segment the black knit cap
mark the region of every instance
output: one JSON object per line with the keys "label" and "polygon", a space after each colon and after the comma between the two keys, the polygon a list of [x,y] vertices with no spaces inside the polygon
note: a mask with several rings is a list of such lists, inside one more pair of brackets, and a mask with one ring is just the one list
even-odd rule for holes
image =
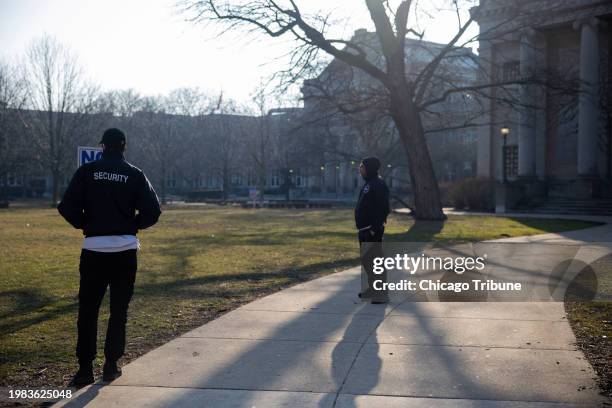
{"label": "black knit cap", "polygon": [[379,159],[375,157],[368,157],[363,159],[361,163],[362,163],[365,168],[367,177],[373,177],[377,175],[380,168],[381,164]]}
{"label": "black knit cap", "polygon": [[114,146],[118,147],[124,145],[126,141],[126,137],[124,133],[120,130],[116,128],[109,128],[104,132],[101,141],[98,143],[108,146]]}

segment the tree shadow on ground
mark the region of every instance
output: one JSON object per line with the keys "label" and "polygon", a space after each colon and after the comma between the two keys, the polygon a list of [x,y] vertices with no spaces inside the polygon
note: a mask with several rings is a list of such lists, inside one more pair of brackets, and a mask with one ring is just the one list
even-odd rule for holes
{"label": "tree shadow on ground", "polygon": [[253,231],[239,232],[241,233],[226,232],[219,235],[203,234],[193,234],[176,238],[169,242],[165,239],[156,238],[151,241],[163,248],[185,247],[190,248],[196,245],[198,248],[217,247],[227,248],[234,245],[271,246],[286,245],[292,242],[311,242],[315,241],[336,242],[349,242],[355,238],[355,233],[347,231],[339,231],[319,229],[304,231],[297,231],[283,230],[276,232],[267,232],[264,234]]}
{"label": "tree shadow on ground", "polygon": [[[137,283],[135,290],[136,296],[149,298],[162,297],[167,298],[170,292],[177,302],[182,300],[199,299],[208,296],[235,298],[247,295],[249,299],[274,292],[280,289],[318,277],[335,268],[346,268],[358,264],[358,258],[347,258],[341,260],[311,264],[306,266],[285,268],[270,272],[247,272],[231,274],[214,274],[192,278],[177,279],[170,282],[165,281],[144,283]],[[69,314],[75,314],[78,307],[78,302],[76,296],[70,302],[59,305],[53,305],[58,299],[40,296],[36,291],[28,290],[3,292],[0,297],[11,299],[12,307],[2,314],[2,320],[8,320],[0,324],[0,337],[19,331],[39,323]],[[232,283],[243,284],[238,288],[223,288],[223,284]],[[42,310],[34,316],[20,317]],[[263,286],[254,283],[269,283]],[[8,319],[13,315],[18,319]]]}
{"label": "tree shadow on ground", "polygon": [[443,230],[445,221],[436,221],[414,220],[414,222],[406,232],[398,233],[385,234],[385,241],[392,242],[431,242],[435,240],[437,235]]}
{"label": "tree shadow on ground", "polygon": [[[356,290],[355,282],[346,280],[333,292],[304,288],[285,291],[285,303],[295,297],[295,306],[283,306],[279,313],[292,313],[296,316],[275,327],[261,339],[250,334],[247,325],[243,330],[232,334],[233,341],[249,342],[239,352],[229,355],[211,366],[204,363],[200,375],[189,374],[189,387],[199,388],[286,391],[333,394],[336,398],[350,394],[356,386],[360,394],[368,394],[379,386],[384,362],[376,335],[376,329],[394,305],[373,305],[361,303],[352,292]],[[440,349],[435,357],[444,369],[443,375],[455,384],[461,384],[476,395],[496,395],[501,391],[485,387],[472,379],[468,367],[463,367],[456,351],[449,349]],[[180,339],[169,347],[197,356],[221,338],[195,334],[188,339]],[[167,377],[169,371],[176,373],[178,366],[149,365],[160,357],[153,352],[139,362],[133,370],[152,369],[154,373],[149,372],[149,380],[153,386]],[[423,332],[434,341],[440,336],[429,326],[429,321],[417,307],[408,312],[418,318]],[[364,376],[345,390],[353,366],[367,364]],[[311,304],[308,300],[302,305],[302,298],[309,292],[318,299],[323,292],[323,298]],[[179,396],[170,401],[165,401],[169,405],[178,406],[189,397]],[[267,303],[261,306],[253,305],[246,313],[258,310],[272,310]],[[290,333],[308,333],[308,338],[285,339]],[[321,323],[311,327],[313,318],[321,318]],[[329,399],[323,398],[319,406],[329,406]],[[337,340],[337,333],[340,329],[343,333],[341,338]],[[252,402],[246,395],[245,405]],[[330,351],[330,342],[335,343]],[[362,349],[366,355],[360,357]]]}
{"label": "tree shadow on ground", "polygon": [[0,300],[4,303],[5,299],[9,299],[6,303],[11,306],[0,315],[0,338],[37,324],[75,312],[77,307],[76,297],[71,300],[47,296],[42,296],[38,291],[28,289],[13,291],[8,291],[0,293]]}

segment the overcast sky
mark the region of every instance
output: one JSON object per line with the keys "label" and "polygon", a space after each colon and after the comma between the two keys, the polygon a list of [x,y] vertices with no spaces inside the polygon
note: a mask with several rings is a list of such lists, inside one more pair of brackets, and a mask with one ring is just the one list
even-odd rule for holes
{"label": "overcast sky", "polygon": [[[174,0],[0,0],[0,58],[13,61],[22,54],[32,40],[46,33],[54,36],[77,53],[88,77],[106,89],[122,89],[133,88],[142,93],[151,95],[165,93],[174,88],[195,86],[215,92],[222,89],[225,94],[242,102],[246,102],[261,81],[282,66],[283,62],[276,59],[291,50],[292,42],[262,37],[253,39],[245,43],[242,36],[236,34],[215,38],[215,30],[185,22],[185,15],[179,13]],[[337,34],[348,36],[358,27],[373,29],[363,0],[303,0],[299,2],[312,11],[322,9],[345,21],[337,30]],[[426,39],[443,42],[455,33],[456,21],[451,14],[436,13],[435,20],[421,21],[426,29]]]}

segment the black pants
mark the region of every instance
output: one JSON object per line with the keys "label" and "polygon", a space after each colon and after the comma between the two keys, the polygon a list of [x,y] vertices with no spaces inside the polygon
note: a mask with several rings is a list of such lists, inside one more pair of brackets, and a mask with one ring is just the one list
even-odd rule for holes
{"label": "black pants", "polygon": [[[361,264],[366,273],[368,282],[368,291],[375,291],[374,286],[374,280],[380,280],[383,282],[387,282],[387,271],[385,270],[380,274],[374,274],[373,267],[374,258],[384,257],[382,242],[384,233],[384,226],[372,233],[371,230],[359,231],[358,236],[360,245],[361,259]],[[386,298],[388,295],[388,291],[384,291],[376,291],[376,297]]]}
{"label": "black pants", "polygon": [[136,249],[113,253],[103,253],[83,249],[80,258],[80,287],[79,291],[78,334],[76,354],[80,364],[90,364],[96,357],[97,324],[100,306],[107,288],[110,287],[110,314],[106,336],[104,353],[107,361],[116,361],[124,354],[125,345],[127,314],[129,303],[133,294],[134,285],[137,268],[137,258]]}

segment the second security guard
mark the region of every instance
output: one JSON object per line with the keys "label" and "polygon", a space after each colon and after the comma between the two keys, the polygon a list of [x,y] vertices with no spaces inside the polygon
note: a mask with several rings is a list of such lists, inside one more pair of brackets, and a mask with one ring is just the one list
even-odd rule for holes
{"label": "second security guard", "polygon": [[107,288],[110,287],[110,312],[104,350],[105,360],[103,371],[103,381],[111,381],[122,374],[116,362],[124,354],[128,307],[133,293],[137,266],[137,251],[140,245],[136,233],[155,224],[161,213],[158,197],[150,183],[142,171],[125,161],[126,136],[120,129],[112,128],[105,131],[102,138],[103,154],[100,160],[85,164],[76,171],[58,207],[60,214],[74,227],[82,230],[85,236],[80,257],[80,278],[78,318],[77,322],[78,334],[76,352],[79,364],[79,369],[69,385],[80,387],[94,382],[92,364],[96,355],[97,323],[100,305]]}
{"label": "second security guard", "polygon": [[355,211],[355,218],[361,254],[361,262],[367,276],[368,288],[358,295],[362,298],[371,298],[371,303],[387,303],[389,299],[386,291],[376,291],[373,287],[373,282],[379,279],[386,283],[386,270],[380,275],[373,274],[373,262],[374,258],[383,256],[382,243],[387,217],[390,211],[389,200],[389,190],[385,183],[379,176],[380,161],[375,157],[369,157],[362,160],[359,169],[365,183],[361,189]]}

